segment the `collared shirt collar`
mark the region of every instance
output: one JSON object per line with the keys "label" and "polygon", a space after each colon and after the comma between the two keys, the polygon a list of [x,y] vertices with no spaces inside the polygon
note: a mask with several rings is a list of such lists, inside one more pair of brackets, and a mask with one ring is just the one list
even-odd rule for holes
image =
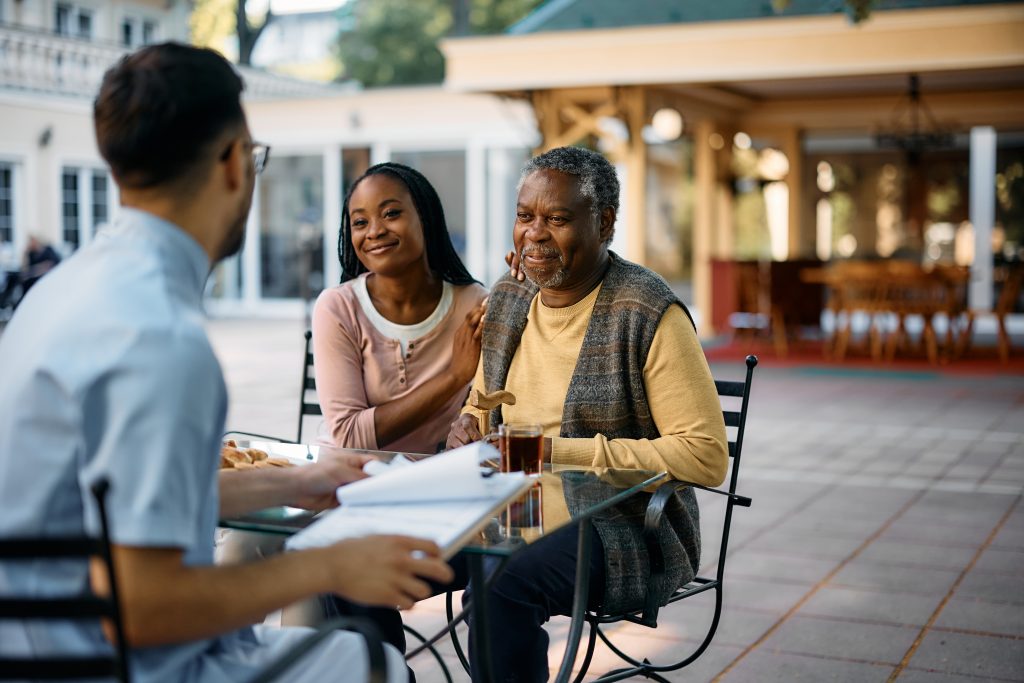
{"label": "collared shirt collar", "polygon": [[128,207],[121,207],[119,216],[111,230],[112,234],[123,230],[141,233],[154,240],[170,259],[169,266],[183,267],[188,285],[193,286],[197,300],[201,299],[205,284],[211,269],[209,257],[205,250],[190,234],[177,225],[145,211]]}

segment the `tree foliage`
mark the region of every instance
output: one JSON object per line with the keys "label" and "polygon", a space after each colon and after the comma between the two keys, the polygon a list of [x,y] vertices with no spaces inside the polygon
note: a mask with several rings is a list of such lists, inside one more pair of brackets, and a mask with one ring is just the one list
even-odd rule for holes
{"label": "tree foliage", "polygon": [[194,0],[194,5],[190,20],[190,30],[193,43],[215,49],[227,54],[233,52],[230,47],[231,38],[237,38],[237,51],[235,55],[239,64],[250,65],[253,50],[260,35],[274,17],[268,9],[263,17],[255,17],[247,14],[247,0]]}
{"label": "tree foliage", "polygon": [[538,6],[542,0],[351,0],[344,10],[349,28],[340,34],[337,45],[337,53],[343,65],[346,77],[357,80],[368,86],[421,84],[442,82],[444,74],[444,59],[438,47],[439,40],[449,35],[466,33],[477,34],[495,33],[503,30]]}

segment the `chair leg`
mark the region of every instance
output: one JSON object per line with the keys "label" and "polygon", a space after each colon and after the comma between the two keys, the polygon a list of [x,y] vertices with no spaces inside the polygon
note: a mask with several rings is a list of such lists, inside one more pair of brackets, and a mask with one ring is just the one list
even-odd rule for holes
{"label": "chair leg", "polygon": [[956,353],[957,357],[961,357],[966,354],[971,344],[973,331],[974,314],[971,310],[966,313],[966,321],[959,337]]}
{"label": "chair leg", "polygon": [[772,319],[771,323],[773,336],[774,348],[776,355],[781,358],[785,357],[788,353],[788,337],[783,314],[777,309],[772,312]]}
{"label": "chair leg", "polygon": [[922,335],[922,341],[925,347],[928,359],[930,364],[934,365],[938,363],[937,341],[931,317],[924,314],[924,329]]}
{"label": "chair leg", "polygon": [[1005,315],[1001,314],[997,316],[998,334],[998,347],[1000,360],[1002,364],[1008,364],[1010,352],[1010,339],[1006,328]]}

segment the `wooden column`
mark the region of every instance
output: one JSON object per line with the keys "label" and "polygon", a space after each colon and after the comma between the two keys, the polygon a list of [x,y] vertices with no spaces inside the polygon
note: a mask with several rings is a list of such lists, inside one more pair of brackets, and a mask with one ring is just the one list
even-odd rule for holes
{"label": "wooden column", "polygon": [[802,243],[801,219],[803,214],[802,181],[803,174],[802,131],[793,127],[787,129],[782,136],[782,150],[789,161],[789,170],[785,179],[788,190],[788,242],[787,259],[794,259],[799,257],[803,251]]}
{"label": "wooden column", "polygon": [[703,118],[696,123],[694,137],[695,187],[693,250],[693,282],[694,304],[699,312],[698,334],[704,338],[714,334],[711,318],[711,250],[713,242],[716,175],[716,153],[709,144],[709,138],[715,131],[714,122]]}
{"label": "wooden column", "polygon": [[646,122],[646,97],[644,87],[629,87],[621,89],[619,104],[629,131],[629,138],[625,152],[626,182],[624,227],[626,231],[626,258],[640,264],[644,264],[646,255],[647,185],[647,147],[642,134],[643,128]]}

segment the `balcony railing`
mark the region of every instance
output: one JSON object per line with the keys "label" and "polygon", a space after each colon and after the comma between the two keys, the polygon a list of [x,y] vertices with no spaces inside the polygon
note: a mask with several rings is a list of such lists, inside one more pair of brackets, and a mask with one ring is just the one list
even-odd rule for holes
{"label": "balcony railing", "polygon": [[[27,28],[0,25],[0,89],[52,95],[91,98],[95,96],[105,71],[127,52],[125,48],[112,44],[79,39]],[[270,99],[323,97],[351,91],[351,86],[307,82],[271,73],[256,68],[238,67],[246,83],[245,99],[265,100]]]}

